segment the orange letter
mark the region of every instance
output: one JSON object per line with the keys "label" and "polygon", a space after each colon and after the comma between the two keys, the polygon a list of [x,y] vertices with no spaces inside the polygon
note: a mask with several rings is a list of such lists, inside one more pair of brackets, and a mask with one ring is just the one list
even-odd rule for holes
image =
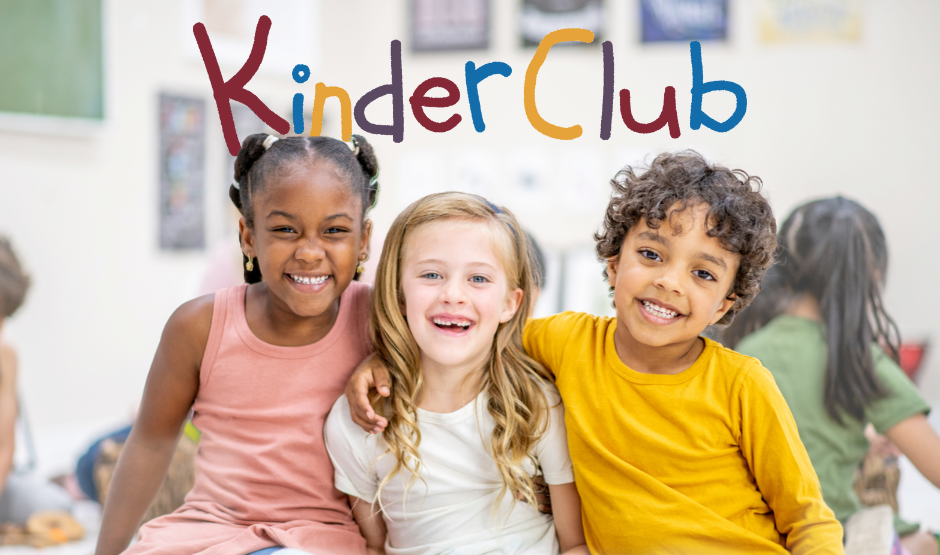
{"label": "orange letter", "polygon": [[322,122],[325,100],[329,97],[335,97],[339,99],[341,107],[341,125],[342,141],[349,141],[352,135],[351,122],[351,102],[348,94],[342,87],[328,87],[322,82],[315,85],[315,98],[312,113],[310,136],[320,136],[322,129]]}
{"label": "orange letter", "polygon": [[539,115],[535,102],[535,92],[537,75],[548,54],[551,47],[556,44],[562,42],[576,41],[590,43],[594,40],[594,34],[586,29],[560,29],[547,34],[540,43],[534,56],[527,69],[524,84],[524,105],[526,114],[532,126],[541,133],[549,137],[561,140],[571,140],[580,137],[583,129],[578,125],[566,128],[554,125],[546,121]]}

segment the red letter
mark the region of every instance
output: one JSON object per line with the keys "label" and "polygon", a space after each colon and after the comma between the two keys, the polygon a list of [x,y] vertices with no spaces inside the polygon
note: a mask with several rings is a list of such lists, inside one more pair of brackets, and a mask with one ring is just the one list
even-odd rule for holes
{"label": "red letter", "polygon": [[[454,114],[444,122],[436,122],[430,119],[424,112],[424,107],[449,107],[454,105],[460,100],[460,91],[456,84],[446,78],[434,77],[425,81],[418,86],[409,100],[416,120],[425,128],[436,133],[446,132],[454,128],[463,118],[458,114]],[[449,94],[445,97],[427,97],[427,93],[434,88],[442,88]]]}
{"label": "red letter", "polygon": [[626,89],[620,90],[620,105],[622,118],[627,127],[634,132],[646,134],[651,133],[663,128],[668,124],[670,135],[673,138],[678,138],[681,132],[679,127],[676,109],[675,91],[674,87],[669,86],[665,88],[663,108],[659,117],[653,122],[646,124],[639,124],[633,117],[630,105],[630,92]]}
{"label": "red letter", "polygon": [[194,24],[193,31],[210,80],[219,113],[224,137],[231,156],[237,156],[240,148],[229,100],[235,100],[250,108],[261,120],[279,133],[286,134],[290,131],[290,124],[272,111],[256,96],[244,88],[260,67],[266,47],[268,33],[271,26],[271,20],[266,16],[261,16],[257,25],[253,45],[248,59],[239,71],[228,82],[224,81],[213,49],[204,25],[200,23]]}

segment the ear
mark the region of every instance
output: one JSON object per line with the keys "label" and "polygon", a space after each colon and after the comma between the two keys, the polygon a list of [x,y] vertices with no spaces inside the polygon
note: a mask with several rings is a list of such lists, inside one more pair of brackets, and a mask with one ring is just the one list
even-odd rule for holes
{"label": "ear", "polygon": [[713,325],[719,321],[728,311],[733,306],[737,299],[737,295],[732,292],[729,296],[723,299],[710,324]]}
{"label": "ear", "polygon": [[245,256],[251,259],[257,256],[255,250],[253,233],[249,226],[248,227],[244,217],[239,217],[239,226],[240,242],[242,251]]}
{"label": "ear", "polygon": [[518,309],[524,296],[523,289],[518,288],[508,293],[506,304],[500,315],[499,322],[501,323],[505,323],[512,319],[512,318]]}
{"label": "ear", "polygon": [[612,288],[616,282],[617,268],[619,261],[619,253],[617,256],[613,257],[607,259],[607,268],[608,282]]}
{"label": "ear", "polygon": [[363,224],[363,228],[359,248],[359,260],[368,259],[371,250],[370,245],[371,236],[373,229],[373,223],[371,219],[366,219]]}

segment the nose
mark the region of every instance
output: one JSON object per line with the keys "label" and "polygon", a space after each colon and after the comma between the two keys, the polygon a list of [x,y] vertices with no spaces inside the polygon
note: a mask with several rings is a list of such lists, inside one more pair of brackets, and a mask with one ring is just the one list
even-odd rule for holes
{"label": "nose", "polygon": [[458,279],[446,279],[441,289],[440,300],[443,304],[460,306],[467,302],[467,297],[465,289],[466,284]]}
{"label": "nose", "polygon": [[307,263],[315,263],[325,258],[325,252],[319,237],[312,237],[300,242],[295,251],[295,258]]}
{"label": "nose", "polygon": [[665,265],[654,281],[654,285],[661,290],[676,294],[681,296],[683,290],[682,283],[684,274],[684,270],[674,265]]}

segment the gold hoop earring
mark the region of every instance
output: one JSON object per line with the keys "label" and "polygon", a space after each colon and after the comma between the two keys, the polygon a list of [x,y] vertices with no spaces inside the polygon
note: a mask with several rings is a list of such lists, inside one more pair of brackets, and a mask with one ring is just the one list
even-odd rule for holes
{"label": "gold hoop earring", "polygon": [[246,262],[245,267],[248,272],[252,272],[254,268],[253,259],[253,257]]}

